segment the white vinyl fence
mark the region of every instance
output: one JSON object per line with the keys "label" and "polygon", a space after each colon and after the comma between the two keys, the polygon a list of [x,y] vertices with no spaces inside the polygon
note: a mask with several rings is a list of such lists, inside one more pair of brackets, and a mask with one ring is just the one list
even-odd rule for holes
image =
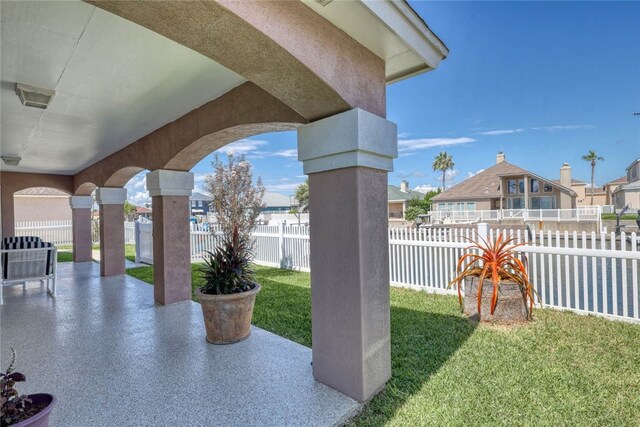
{"label": "white vinyl fence", "polygon": [[565,222],[570,221],[579,222],[584,221],[601,223],[602,206],[586,206],[575,209],[513,209],[491,210],[463,210],[459,211],[453,210],[441,210],[431,211],[429,215],[433,223],[450,221],[455,223],[458,222],[467,222],[494,221],[508,219],[521,219],[525,221],[531,220],[549,222]]}
{"label": "white vinyl fence", "polygon": [[[59,220],[57,221],[42,221],[16,222],[16,236],[35,236],[39,237],[44,241],[53,243],[55,245],[69,245],[73,244],[72,225],[72,220]],[[135,226],[134,222],[124,221],[125,239],[125,243],[130,244],[135,243]]]}
{"label": "white vinyl fence", "polygon": [[[470,244],[467,238],[474,238],[476,227],[481,235],[493,239],[498,232],[515,237],[517,242],[526,244],[517,249],[527,258],[531,283],[535,286],[543,305],[547,307],[640,322],[639,276],[638,265],[640,261],[640,237],[634,233],[617,235],[613,234],[543,232],[531,233],[523,229],[517,230],[490,229],[486,223],[467,228],[452,228],[389,229],[390,283],[394,285],[438,293],[456,294],[455,287],[448,289],[448,284],[455,276],[456,263],[460,256],[467,251]],[[309,271],[309,228],[281,224],[276,226],[258,226],[253,234],[255,245],[255,260],[257,264],[304,271]],[[219,235],[199,226],[191,226],[191,257],[193,261],[201,260],[205,252],[215,249]],[[138,246],[148,248],[148,256],[152,258],[150,231]]]}
{"label": "white vinyl fence", "polygon": [[40,221],[16,222],[15,231],[17,236],[35,236],[39,237],[44,241],[53,243],[55,245],[68,245],[73,243],[72,234],[72,220],[59,220],[57,221]]}

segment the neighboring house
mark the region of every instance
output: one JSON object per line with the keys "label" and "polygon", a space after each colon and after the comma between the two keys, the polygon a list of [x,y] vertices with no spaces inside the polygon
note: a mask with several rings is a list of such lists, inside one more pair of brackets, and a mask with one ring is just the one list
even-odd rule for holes
{"label": "neighboring house", "polygon": [[613,192],[620,186],[628,183],[627,177],[626,175],[621,177],[607,183],[603,185],[603,190],[606,194],[606,198],[605,203],[607,205],[614,205],[613,196]]}
{"label": "neighboring house", "polygon": [[69,195],[61,191],[55,189],[44,187],[35,187],[19,191],[14,194],[14,213],[16,222],[31,221],[45,221],[72,220],[72,214],[69,202]]}
{"label": "neighboring house", "polygon": [[[574,179],[571,179],[571,184],[570,188],[576,193],[576,206],[591,206],[591,187],[585,182]],[[596,206],[606,205],[606,192],[596,185],[593,194],[593,205]],[[561,184],[560,180],[553,180],[554,183]]]}
{"label": "neighboring house", "polygon": [[559,182],[545,178],[507,162],[504,153],[500,152],[496,157],[496,164],[441,193],[432,199],[434,210],[456,210],[460,211],[471,210],[524,209],[570,209],[576,207],[577,193],[572,189],[571,168],[566,162],[560,170],[560,178]]}
{"label": "neighboring house", "polygon": [[148,220],[152,220],[152,211],[150,208],[137,206],[135,210],[135,219],[144,218]]}
{"label": "neighboring house", "polygon": [[626,175],[627,183],[619,186],[612,192],[612,199],[616,209],[622,209],[626,206],[629,206],[631,210],[636,210],[640,209],[640,158],[638,158],[629,165],[626,170],[627,174]]}
{"label": "neighboring house", "polygon": [[291,197],[277,193],[265,192],[263,198],[263,212],[283,212],[285,213],[291,211]]}
{"label": "neighboring house", "polygon": [[402,181],[400,187],[391,185],[388,185],[388,214],[390,219],[404,219],[405,211],[408,209],[410,200],[417,198],[424,198],[425,194],[410,190],[408,181]]}
{"label": "neighboring house", "polygon": [[210,205],[212,201],[212,197],[208,195],[201,193],[197,192],[193,192],[190,198],[191,210],[191,216],[206,216],[210,211]]}

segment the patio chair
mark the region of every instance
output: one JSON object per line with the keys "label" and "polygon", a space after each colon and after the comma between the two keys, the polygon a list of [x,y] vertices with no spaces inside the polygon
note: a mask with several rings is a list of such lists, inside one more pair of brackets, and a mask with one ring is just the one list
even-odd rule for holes
{"label": "patio chair", "polygon": [[42,241],[40,237],[34,236],[14,236],[12,237],[7,237],[3,238],[2,244],[2,248],[0,249],[4,249],[4,246],[10,244],[17,243],[36,242],[40,242]]}
{"label": "patio chair", "polygon": [[39,241],[22,241],[18,240],[11,243],[5,243],[0,251],[0,269],[2,273],[0,283],[0,305],[3,305],[3,286],[8,285],[23,284],[23,288],[26,288],[26,282],[39,280],[42,285],[46,280],[46,288],[48,293],[55,298],[57,259],[57,248],[51,243]]}

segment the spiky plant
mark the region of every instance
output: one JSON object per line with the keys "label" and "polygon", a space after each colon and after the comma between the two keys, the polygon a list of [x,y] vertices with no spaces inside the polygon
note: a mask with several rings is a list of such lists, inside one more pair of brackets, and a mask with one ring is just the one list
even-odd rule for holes
{"label": "spiky plant", "polygon": [[490,279],[493,284],[493,291],[490,315],[494,314],[498,300],[499,287],[503,281],[508,280],[517,284],[524,290],[525,300],[529,305],[529,320],[533,309],[535,289],[529,282],[526,265],[527,259],[523,255],[523,260],[519,259],[515,249],[525,244],[512,244],[515,238],[504,238],[500,232],[492,243],[479,236],[481,243],[468,238],[472,245],[467,249],[479,251],[478,253],[470,252],[461,256],[458,262],[456,271],[457,275],[449,284],[449,288],[455,284],[457,285],[459,300],[461,308],[463,304],[461,290],[461,284],[466,277],[478,277],[477,308],[478,314],[481,314],[481,309],[483,285],[485,279]]}
{"label": "spiky plant", "polygon": [[208,256],[202,266],[198,270],[205,283],[200,289],[204,294],[219,295],[224,295],[244,292],[255,288],[256,284],[253,271],[250,264],[253,258],[252,246],[248,236],[241,235],[236,227],[230,237],[224,236],[221,242],[213,252],[207,251]]}

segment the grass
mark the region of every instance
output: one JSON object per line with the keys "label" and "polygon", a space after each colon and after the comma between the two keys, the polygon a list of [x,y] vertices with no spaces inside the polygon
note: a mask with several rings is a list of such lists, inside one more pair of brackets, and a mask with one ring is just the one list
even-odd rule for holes
{"label": "grass", "polygon": [[[384,390],[367,404],[361,414],[349,424],[356,426],[457,425],[533,425],[638,426],[640,422],[640,326],[572,313],[538,309],[534,312],[535,320],[527,326],[507,328],[473,324],[460,314],[457,298],[391,288],[391,317],[392,377]],[[263,288],[256,300],[254,324],[306,346],[311,347],[310,274],[257,266],[257,277]],[[149,283],[153,281],[152,267],[128,269],[128,274]],[[200,284],[193,265],[193,286]]]}
{"label": "grass", "polygon": [[[616,220],[617,216],[613,213],[604,213],[602,214],[601,215],[601,219],[604,220]],[[629,213],[621,216],[621,220],[636,220],[638,216],[634,213]]]}
{"label": "grass", "polygon": [[[73,247],[70,245],[65,245],[63,246],[58,246],[58,254],[57,258],[59,263],[62,262],[73,262],[73,252],[72,254]],[[125,244],[125,258],[131,262],[135,262],[135,244]],[[94,250],[98,250],[100,249],[99,245],[93,245],[92,248]]]}

